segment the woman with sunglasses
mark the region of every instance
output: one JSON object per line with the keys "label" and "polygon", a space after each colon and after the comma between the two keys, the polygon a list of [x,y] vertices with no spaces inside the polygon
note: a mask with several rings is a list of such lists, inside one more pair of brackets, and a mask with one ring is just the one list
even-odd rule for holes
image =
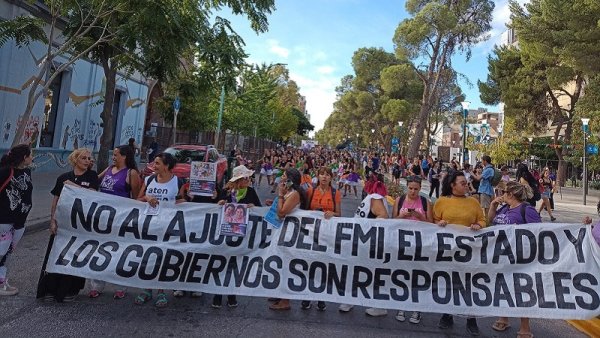
{"label": "woman with sunglasses", "polygon": [[[476,232],[486,226],[486,220],[479,202],[475,199],[467,196],[469,190],[468,183],[462,171],[454,171],[446,176],[442,183],[442,196],[436,202],[433,208],[433,219],[436,224],[443,227],[449,224],[454,224],[466,226]],[[438,327],[442,329],[447,329],[453,326],[453,316],[450,314],[443,314],[439,322]],[[480,334],[476,319],[472,317],[467,319],[467,331],[472,335],[476,336]]]}
{"label": "woman with sunglasses", "polygon": [[42,298],[46,301],[67,302],[73,301],[85,285],[85,278],[74,276],[55,273],[47,273],[45,270],[48,258],[60,221],[64,222],[66,220],[57,220],[55,216],[57,204],[63,187],[66,184],[74,185],[93,190],[97,190],[99,185],[98,175],[95,171],[90,169],[90,163],[92,158],[89,150],[85,148],[80,148],[73,151],[68,157],[68,162],[73,166],[71,170],[59,176],[54,187],[50,192],[54,197],[51,205],[50,236],[48,247],[42,268],[42,274],[38,283],[37,298]]}
{"label": "woman with sunglasses", "polygon": [[[223,206],[227,203],[235,203],[246,204],[250,208],[254,206],[261,207],[262,205],[260,200],[254,188],[249,186],[251,176],[254,175],[254,171],[249,169],[243,165],[239,165],[232,170],[232,177],[227,184],[225,189],[220,197],[218,204]],[[235,295],[227,295],[227,306],[231,308],[239,306]],[[221,308],[222,304],[222,295],[214,295],[212,305],[213,308]],[[235,222],[235,210],[234,213],[234,219],[231,221]]]}
{"label": "woman with sunglasses", "polygon": [[[502,189],[503,195],[498,197],[491,202],[490,208],[488,214],[488,219],[492,220],[492,225],[497,225],[512,224],[516,225],[530,223],[541,223],[541,218],[535,208],[530,205],[527,200],[533,198],[533,190],[527,185],[522,184],[518,182],[511,181],[506,183],[500,183],[499,185]],[[533,337],[528,318],[521,318],[520,323],[520,328],[517,333],[517,337],[522,338],[529,338]],[[510,327],[509,320],[507,317],[500,317],[491,327],[497,331],[505,331]]]}
{"label": "woman with sunglasses", "polygon": [[[313,210],[322,211],[324,219],[329,219],[334,216],[339,217],[341,216],[341,194],[339,190],[333,188],[332,183],[333,174],[331,168],[323,166],[317,170],[318,185],[309,188],[307,192],[307,210]],[[326,303],[323,301],[317,301],[317,309],[323,312],[326,308]],[[310,309],[312,305],[310,301],[304,300],[301,304],[301,309]]]}
{"label": "woman with sunglasses", "polygon": [[[406,195],[397,198],[393,207],[393,218],[419,221],[433,223],[433,213],[431,203],[424,197],[420,196],[421,186],[422,181],[420,177],[416,176],[410,176],[406,178],[408,191]],[[413,311],[409,320],[410,323],[417,324],[421,321],[421,312]],[[401,322],[405,322],[405,315],[403,310],[399,310],[396,316],[396,319]],[[435,165],[431,170],[437,170]]]}
{"label": "woman with sunglasses", "polygon": [[[265,205],[270,206],[276,202],[276,211],[278,219],[284,219],[289,214],[297,210],[307,202],[305,196],[300,186],[301,180],[301,174],[296,168],[287,168],[284,172],[278,185],[278,197],[275,201],[271,200],[265,200]],[[289,299],[284,299],[270,298],[269,300],[275,302],[268,307],[272,310],[279,311],[291,310],[291,308]]]}

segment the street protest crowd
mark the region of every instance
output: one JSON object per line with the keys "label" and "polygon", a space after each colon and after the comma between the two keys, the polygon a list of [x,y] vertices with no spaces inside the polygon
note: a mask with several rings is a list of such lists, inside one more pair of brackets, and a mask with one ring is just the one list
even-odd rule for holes
{"label": "street protest crowd", "polygon": [[[468,163],[461,166],[455,159],[446,164],[430,156],[419,156],[411,160],[401,155],[367,151],[333,150],[320,147],[309,149],[286,147],[268,150],[256,161],[247,160],[239,153],[231,177],[223,188],[217,186],[212,196],[198,196],[190,193],[190,184],[173,174],[176,159],[168,153],[154,153],[155,174],[142,178],[135,162],[135,150],[130,144],[114,148],[111,165],[99,174],[93,170],[94,160],[89,150],[82,148],[73,151],[68,159],[72,169],[58,177],[51,193],[52,201],[49,242],[36,296],[44,301],[73,302],[87,282],[83,277],[45,272],[49,252],[63,221],[55,216],[63,185],[73,185],[124,198],[136,199],[147,203],[149,212],[162,204],[188,203],[245,204],[249,208],[267,205],[280,220],[298,209],[322,212],[325,219],[342,216],[342,198],[362,199],[354,217],[374,219],[402,219],[433,223],[443,228],[450,223],[468,227],[475,232],[492,225],[515,225],[541,222],[541,213],[546,212],[552,222],[556,220],[552,213],[556,178],[549,168],[543,168],[541,173],[530,171],[526,164],[517,161],[514,178],[507,166],[495,167],[490,156],[484,155],[473,169]],[[0,296],[16,295],[19,289],[8,284],[7,264],[23,233],[28,213],[31,208],[34,183],[31,179],[32,150],[26,145],[18,145],[5,154],[0,162]],[[134,299],[135,304],[142,305],[153,300],[156,307],[166,307],[170,301],[165,290],[143,289]],[[418,324],[423,316],[420,312],[407,308],[395,313],[396,320]],[[292,306],[289,299],[269,298],[269,308],[274,311],[289,311]],[[91,279],[88,297],[96,298],[103,294],[107,283],[101,280]],[[533,337],[528,318],[521,318],[518,338]],[[255,189],[265,184],[269,186],[274,198],[261,201]],[[453,314],[443,314],[438,322],[441,329],[451,328],[454,320]],[[492,325],[495,331],[505,331],[510,325],[509,318],[501,317]],[[128,290],[125,286],[114,285],[114,300],[126,298]],[[467,330],[473,335],[480,335],[476,318],[468,317]],[[244,211],[233,208],[228,214],[237,224],[243,222]],[[387,316],[387,309],[367,308],[366,314],[372,316]],[[212,308],[222,307],[223,295],[213,295]],[[227,306],[236,307],[238,303],[235,295],[227,295]],[[430,186],[430,194],[421,195],[422,181],[427,180]],[[339,312],[350,312],[354,305],[339,304]],[[308,310],[314,305],[306,299],[300,303],[301,309]],[[317,310],[323,311],[328,307],[324,301],[316,301]],[[593,236],[600,244],[600,227],[594,227]],[[183,290],[173,290],[173,296],[182,297],[187,293]],[[201,297],[202,292],[190,292],[190,297]],[[407,190],[399,194],[391,190]],[[593,222],[587,217],[583,223]]]}

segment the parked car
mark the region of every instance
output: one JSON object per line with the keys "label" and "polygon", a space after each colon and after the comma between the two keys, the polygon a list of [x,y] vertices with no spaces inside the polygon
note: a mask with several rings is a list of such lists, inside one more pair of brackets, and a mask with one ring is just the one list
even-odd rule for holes
{"label": "parked car", "polygon": [[[177,176],[188,181],[190,174],[191,162],[196,161],[210,162],[217,163],[217,178],[216,182],[220,185],[226,183],[227,177],[227,160],[225,156],[221,154],[219,154],[217,149],[210,145],[194,145],[178,144],[165,149],[164,152],[171,154],[176,158],[177,162],[172,172]],[[146,177],[154,174],[154,163],[148,163],[142,172],[142,176]]]}

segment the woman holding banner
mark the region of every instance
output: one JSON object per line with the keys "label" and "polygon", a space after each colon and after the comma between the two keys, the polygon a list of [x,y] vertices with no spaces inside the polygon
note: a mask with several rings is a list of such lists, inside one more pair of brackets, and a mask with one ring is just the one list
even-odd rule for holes
{"label": "woman holding banner", "polygon": [[[442,184],[442,196],[436,202],[433,208],[433,219],[436,224],[443,227],[449,224],[457,224],[469,227],[476,232],[486,226],[486,220],[479,202],[475,199],[467,196],[469,190],[467,181],[462,171],[453,171],[444,178]],[[453,315],[444,313],[439,322],[438,327],[442,329],[447,329],[453,326]],[[467,318],[467,331],[475,336],[480,334],[475,317]]]}
{"label": "woman holding banner", "polygon": [[[378,180],[376,174],[372,173],[373,180],[370,180],[371,183],[365,187],[367,195],[359,205],[359,206],[355,213],[355,217],[371,219],[386,219],[390,216],[388,212],[389,206],[386,198],[387,194],[387,190],[383,182]],[[369,308],[364,312],[371,316],[382,316],[387,314],[387,309]],[[349,304],[340,304],[338,310],[341,312],[350,312],[354,306]]]}
{"label": "woman holding banner", "polygon": [[[174,156],[164,152],[157,155],[154,160],[155,170],[155,174],[147,177],[146,178],[139,195],[138,200],[147,202],[153,208],[164,205],[173,205],[176,203],[185,202],[184,196],[185,192],[183,185],[183,181],[173,174],[172,171],[177,162]],[[141,305],[152,299],[152,289],[145,289],[142,293],[137,296],[134,301],[136,305]],[[157,295],[155,306],[161,308],[167,306],[168,302],[165,293],[163,289],[159,289]]]}
{"label": "woman holding banner", "polygon": [[[488,214],[488,219],[495,225],[513,224],[516,225],[530,223],[541,223],[541,218],[535,208],[530,205],[527,200],[533,198],[533,191],[529,186],[514,181],[510,181],[506,183],[501,182],[498,186],[501,190],[503,194],[492,201]],[[517,334],[517,338],[533,338],[528,318],[521,318],[520,328]],[[504,331],[510,327],[509,321],[507,317],[500,317],[491,327],[497,331]]]}
{"label": "woman holding banner", "polygon": [[[334,216],[339,217],[341,216],[341,192],[333,187],[332,183],[333,173],[329,167],[323,166],[317,170],[318,185],[309,187],[307,194],[307,200],[306,209],[320,211],[324,213],[324,218],[329,219]],[[323,312],[326,308],[326,303],[323,301],[317,301],[317,309]],[[311,308],[311,302],[306,300],[301,302],[301,308],[306,310]]]}
{"label": "woman holding banner", "polygon": [[[74,185],[93,190],[97,190],[99,185],[98,174],[93,170],[89,169],[90,165],[91,154],[89,150],[85,148],[80,148],[73,151],[68,157],[68,162],[72,165],[72,170],[61,175],[57,178],[56,183],[50,194],[54,196],[51,207],[50,233],[51,233],[48,246],[44,260],[41,274],[37,290],[37,299],[42,298],[46,301],[67,302],[73,301],[85,285],[85,278],[74,276],[55,273],[48,273],[45,271],[48,259],[58,228],[58,222],[55,216],[58,202],[63,186],[66,184]],[[64,223],[67,220],[59,220]]]}
{"label": "woman holding banner", "polygon": [[[393,207],[393,218],[412,220],[433,223],[433,217],[432,206],[429,200],[424,197],[420,196],[421,186],[422,179],[418,176],[410,176],[406,178],[407,182],[408,193],[405,195],[397,198]],[[421,313],[417,311],[413,311],[409,320],[410,323],[417,324],[421,322]],[[396,319],[401,322],[405,322],[405,315],[403,310],[399,310],[396,316]],[[436,166],[435,166],[430,170],[435,170]]]}
{"label": "woman holding banner", "polygon": [[[232,203],[247,204],[248,208],[255,206],[261,207],[262,205],[260,200],[254,188],[249,186],[250,178],[254,173],[254,171],[247,168],[243,165],[241,165],[234,168],[232,172],[232,177],[229,181],[218,203],[220,205],[224,205],[227,203]],[[238,305],[237,299],[235,295],[227,295],[227,303],[228,307],[237,307]],[[214,295],[212,305],[213,308],[220,308],[222,305],[222,295]],[[231,223],[236,223],[235,219],[231,219]],[[237,223],[243,223],[243,220]]]}
{"label": "woman holding banner", "polygon": [[19,292],[18,288],[9,285],[7,279],[7,263],[10,257],[24,233],[25,223],[32,206],[32,198],[33,186],[31,178],[31,171],[29,168],[33,160],[32,151],[29,145],[25,144],[21,144],[10,149],[0,160],[0,296],[8,296],[15,295]]}
{"label": "woman holding banner", "polygon": [[[136,198],[140,189],[140,178],[135,159],[135,155],[132,150],[127,144],[114,148],[112,160],[113,165],[104,170],[99,176],[100,181],[100,192],[127,198]],[[91,279],[91,289],[88,295],[91,299],[99,297],[107,282]],[[125,297],[127,288],[119,286],[112,297],[115,299],[121,299]]]}
{"label": "woman holding banner", "polygon": [[[278,197],[276,201],[277,216],[281,219],[285,218],[289,214],[300,208],[300,206],[305,205],[305,201],[306,199],[303,192],[300,187],[301,175],[297,169],[293,168],[288,168],[284,172],[278,185]],[[289,299],[269,299],[276,301],[268,307],[272,310],[279,311],[291,310],[291,308]],[[273,201],[267,200],[265,204],[270,205],[275,202]]]}

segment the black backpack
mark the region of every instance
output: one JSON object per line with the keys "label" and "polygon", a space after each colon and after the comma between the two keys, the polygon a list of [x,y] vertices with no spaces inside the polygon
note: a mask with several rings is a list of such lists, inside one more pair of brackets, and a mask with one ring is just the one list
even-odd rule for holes
{"label": "black backpack", "polygon": [[[317,184],[313,184],[312,189],[312,191],[310,197],[307,201],[307,203],[305,209],[306,210],[310,210],[310,206],[312,202],[314,196],[314,192],[317,187]],[[336,194],[337,190],[332,186],[331,187],[331,191],[333,202],[333,207],[334,209],[333,211],[335,214],[336,210]]]}

